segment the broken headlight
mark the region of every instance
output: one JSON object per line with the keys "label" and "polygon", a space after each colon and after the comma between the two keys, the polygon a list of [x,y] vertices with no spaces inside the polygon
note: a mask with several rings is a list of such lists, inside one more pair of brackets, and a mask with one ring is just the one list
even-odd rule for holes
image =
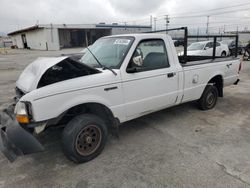
{"label": "broken headlight", "polygon": [[15,107],[14,114],[15,112],[16,119],[19,123],[26,124],[30,122],[30,117],[29,119],[30,110],[31,108],[29,107],[30,103],[22,102],[21,101],[17,103]]}

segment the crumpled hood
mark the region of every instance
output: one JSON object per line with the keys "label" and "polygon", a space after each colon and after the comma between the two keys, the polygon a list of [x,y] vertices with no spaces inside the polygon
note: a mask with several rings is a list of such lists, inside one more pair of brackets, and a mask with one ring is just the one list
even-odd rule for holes
{"label": "crumpled hood", "polygon": [[67,56],[63,56],[61,57],[40,57],[38,58],[27,66],[24,70],[19,77],[19,78],[16,83],[16,86],[20,89],[25,93],[27,93],[35,89],[36,89],[38,83],[45,71],[56,64],[67,58]]}

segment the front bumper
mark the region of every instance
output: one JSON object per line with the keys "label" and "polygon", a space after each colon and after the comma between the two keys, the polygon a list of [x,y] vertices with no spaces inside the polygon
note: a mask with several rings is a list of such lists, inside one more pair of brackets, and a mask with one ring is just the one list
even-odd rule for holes
{"label": "front bumper", "polygon": [[0,118],[0,148],[1,152],[5,155],[8,160],[12,162],[17,158],[17,156],[39,152],[44,150],[44,148],[38,140],[30,133],[20,126],[18,122],[15,120],[13,112],[14,106],[12,107],[10,106],[2,112],[1,111]]}

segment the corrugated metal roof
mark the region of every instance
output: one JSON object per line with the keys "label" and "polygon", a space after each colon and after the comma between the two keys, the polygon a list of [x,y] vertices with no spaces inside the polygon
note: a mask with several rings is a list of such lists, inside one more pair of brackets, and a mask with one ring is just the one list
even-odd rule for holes
{"label": "corrugated metal roof", "polygon": [[125,25],[111,24],[96,24],[96,27],[109,28],[140,28],[145,29],[143,28],[150,29],[151,29],[151,26],[137,25]]}
{"label": "corrugated metal roof", "polygon": [[14,35],[20,33],[34,30],[39,29],[40,29],[44,28],[38,25],[36,25],[31,27],[30,27],[19,30],[9,33],[7,34],[10,35]]}
{"label": "corrugated metal roof", "polygon": [[132,28],[147,29],[151,29],[151,26],[135,25],[128,25],[110,24],[41,24],[37,25],[19,30],[15,31],[12,32],[7,35],[13,35],[21,33],[35,30],[39,29],[48,28],[69,29],[104,29],[121,28]]}

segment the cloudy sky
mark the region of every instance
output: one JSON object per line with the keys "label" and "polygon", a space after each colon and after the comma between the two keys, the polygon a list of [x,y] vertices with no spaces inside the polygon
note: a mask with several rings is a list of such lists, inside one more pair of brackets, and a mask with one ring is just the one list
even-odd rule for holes
{"label": "cloudy sky", "polygon": [[[218,29],[221,27],[225,27],[229,30],[235,29],[237,26],[242,29],[250,29],[250,4],[249,0],[164,0],[137,0],[133,1],[123,0],[0,0],[0,32],[8,33],[8,32],[34,25],[37,23],[42,24],[55,23],[59,24],[63,23],[67,24],[92,23],[97,23],[101,22],[110,23],[117,22],[115,23],[140,24],[149,24],[149,20],[150,14],[157,17],[156,26],[159,29],[164,27],[164,15],[168,14],[170,17],[170,27],[180,26],[199,27],[206,27],[206,23],[207,15],[210,15],[210,27]],[[233,7],[233,6],[242,4],[242,6]],[[212,15],[218,13],[218,15]]]}

